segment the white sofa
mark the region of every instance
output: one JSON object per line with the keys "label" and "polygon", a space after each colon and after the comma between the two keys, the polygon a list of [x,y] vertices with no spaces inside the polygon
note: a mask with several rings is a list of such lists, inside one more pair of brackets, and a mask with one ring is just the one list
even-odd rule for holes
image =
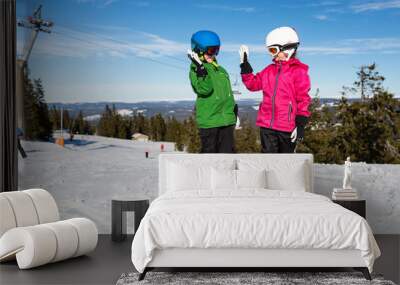
{"label": "white sofa", "polygon": [[27,269],[62,260],[83,255],[95,249],[97,244],[98,236],[98,232],[95,224],[91,220],[84,218],[75,218],[62,221],[59,220],[59,213],[57,205],[50,193],[42,189],[28,189],[30,190],[7,192],[0,193],[0,262],[16,259],[20,269]]}

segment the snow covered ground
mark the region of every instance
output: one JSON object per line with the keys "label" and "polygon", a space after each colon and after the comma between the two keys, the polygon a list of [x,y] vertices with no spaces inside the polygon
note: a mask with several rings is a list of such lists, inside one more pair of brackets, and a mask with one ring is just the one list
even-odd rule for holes
{"label": "snow covered ground", "polygon": [[[67,140],[64,148],[49,142],[40,142],[22,141],[29,158],[19,160],[19,189],[39,187],[46,189],[55,197],[63,219],[75,217],[88,217],[95,221],[100,233],[111,233],[111,201],[113,197],[139,198],[146,197],[152,200],[157,196],[158,182],[158,156],[160,152],[160,142],[142,142],[92,136],[86,136],[76,135],[73,144]],[[385,165],[358,163],[353,163],[353,187],[358,189],[361,198],[367,200],[367,219],[375,233],[386,234],[400,234],[400,190],[398,186],[400,182],[400,165]],[[316,193],[330,197],[333,187],[341,187],[343,176],[343,165],[325,164],[314,164],[314,188]],[[128,232],[133,232],[133,215],[128,214]],[[164,143],[166,152],[174,152],[174,143]],[[145,155],[147,149],[151,156],[146,160]]]}
{"label": "snow covered ground", "polygon": [[[77,217],[87,217],[95,221],[100,233],[111,233],[111,201],[113,197],[123,197],[132,198],[139,197],[156,198],[158,185],[158,158],[161,142],[142,142],[102,137],[98,136],[76,135],[73,142],[69,142],[66,138],[64,148],[49,142],[41,142],[23,141],[22,144],[29,158],[19,160],[19,189],[36,188],[43,188],[49,191],[54,197],[58,205],[62,219]],[[164,152],[174,152],[174,144],[164,141]],[[149,151],[149,158],[145,159],[145,151]]]}

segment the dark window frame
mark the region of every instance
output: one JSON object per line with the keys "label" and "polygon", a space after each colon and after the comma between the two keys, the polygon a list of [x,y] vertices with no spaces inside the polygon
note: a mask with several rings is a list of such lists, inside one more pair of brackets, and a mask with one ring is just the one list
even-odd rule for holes
{"label": "dark window frame", "polygon": [[16,0],[2,0],[0,3],[0,192],[7,191],[14,191],[18,190],[18,158],[17,147],[16,124],[16,59]]}

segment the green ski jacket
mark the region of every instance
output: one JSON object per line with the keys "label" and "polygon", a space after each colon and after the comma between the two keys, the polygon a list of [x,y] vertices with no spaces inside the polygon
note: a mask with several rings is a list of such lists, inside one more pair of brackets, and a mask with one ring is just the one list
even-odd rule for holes
{"label": "green ski jacket", "polygon": [[216,66],[210,63],[202,63],[206,69],[208,74],[206,77],[197,77],[196,70],[196,66],[192,63],[190,67],[190,73],[189,75],[192,87],[197,96],[196,103],[196,121],[199,128],[212,128],[232,125],[236,123],[236,117],[234,111],[235,102],[228,74],[225,69],[220,66]]}

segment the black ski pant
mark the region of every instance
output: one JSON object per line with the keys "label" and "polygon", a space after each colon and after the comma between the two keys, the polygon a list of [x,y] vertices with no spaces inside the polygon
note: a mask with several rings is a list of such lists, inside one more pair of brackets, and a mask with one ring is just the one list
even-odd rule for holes
{"label": "black ski pant", "polygon": [[291,132],[286,132],[260,127],[261,150],[262,153],[294,153],[294,151],[296,146],[296,142],[294,143],[291,142]]}
{"label": "black ski pant", "polygon": [[234,140],[234,124],[229,126],[210,128],[199,128],[199,132],[201,143],[201,153],[235,153]]}

